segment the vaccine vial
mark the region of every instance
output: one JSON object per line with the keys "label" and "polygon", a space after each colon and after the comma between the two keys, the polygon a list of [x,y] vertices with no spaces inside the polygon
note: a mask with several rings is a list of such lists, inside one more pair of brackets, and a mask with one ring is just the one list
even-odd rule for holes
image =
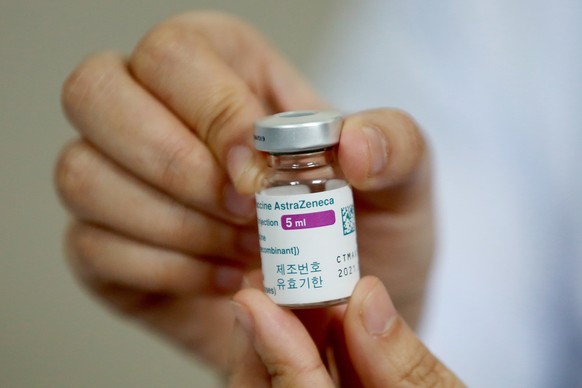
{"label": "vaccine vial", "polygon": [[359,272],[355,217],[352,191],[337,163],[337,150],[342,122],[341,114],[329,111],[297,111],[276,114],[257,121],[255,125],[255,146],[258,150],[267,152],[269,171],[256,195],[256,203],[264,288],[265,293],[277,304],[292,308],[307,308],[327,306],[347,302],[359,278]]}

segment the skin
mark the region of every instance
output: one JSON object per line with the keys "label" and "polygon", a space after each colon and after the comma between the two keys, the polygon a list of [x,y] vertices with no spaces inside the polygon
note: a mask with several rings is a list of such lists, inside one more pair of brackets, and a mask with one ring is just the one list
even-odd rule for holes
{"label": "skin", "polygon": [[381,281],[377,277],[368,276],[360,280],[347,306],[336,309],[342,316],[343,335],[334,341],[335,346],[343,346],[343,352],[336,352],[334,369],[321,356],[317,346],[303,324],[294,314],[276,305],[258,289],[245,289],[235,295],[233,305],[237,318],[232,344],[230,387],[334,387],[338,386],[355,387],[408,387],[412,386],[451,387],[463,387],[463,383],[437,359],[427,349],[397,312]]}
{"label": "skin", "polygon": [[[213,12],[184,14],[155,26],[138,44],[129,57],[113,52],[98,53],[83,61],[64,82],[62,97],[64,112],[80,136],[62,150],[55,169],[56,189],[72,217],[66,236],[66,257],[81,283],[110,308],[141,323],[220,370],[231,371],[235,316],[231,300],[251,271],[260,267],[253,195],[266,171],[265,156],[255,151],[252,143],[253,121],[278,111],[328,108],[307,83],[254,28],[233,17]],[[387,289],[403,321],[414,328],[419,318],[434,246],[429,154],[422,134],[412,118],[401,110],[376,109],[346,116],[339,146],[339,163],[354,189],[362,274],[374,274]],[[348,354],[349,336],[344,336],[343,309],[298,311],[300,326],[309,333],[315,347],[328,367],[329,332],[337,333],[335,353]],[[245,289],[236,302],[254,312],[252,299],[260,297]],[[336,358],[350,364],[349,356]],[[261,315],[252,315],[256,323]]]}

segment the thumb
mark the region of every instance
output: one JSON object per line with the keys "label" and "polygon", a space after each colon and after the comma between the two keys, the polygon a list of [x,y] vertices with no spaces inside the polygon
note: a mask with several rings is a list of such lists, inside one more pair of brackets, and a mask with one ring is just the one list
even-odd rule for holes
{"label": "thumb", "polygon": [[465,386],[462,382],[427,349],[397,313],[382,282],[376,278],[370,276],[361,279],[356,288],[349,303],[344,320],[344,325],[347,347],[356,371],[365,386],[381,387],[406,385],[417,386],[443,386],[448,387]]}
{"label": "thumb", "polygon": [[[247,335],[248,343],[252,346],[270,379],[272,387],[332,387],[333,383],[320,357],[318,349],[299,319],[290,311],[277,306],[262,292],[256,289],[247,288],[240,291],[233,297],[233,305],[238,324]],[[232,369],[237,371],[232,378],[235,383],[248,382],[245,386],[257,386],[257,374],[262,370],[255,365],[252,369],[246,366],[250,363],[239,356],[239,367]]]}
{"label": "thumb", "polygon": [[339,147],[339,161],[347,179],[359,192],[360,197],[378,208],[400,212],[416,208],[421,204],[425,204],[430,195],[430,169],[426,142],[419,128],[409,115],[399,110],[384,108],[361,112],[347,117],[344,122]]}

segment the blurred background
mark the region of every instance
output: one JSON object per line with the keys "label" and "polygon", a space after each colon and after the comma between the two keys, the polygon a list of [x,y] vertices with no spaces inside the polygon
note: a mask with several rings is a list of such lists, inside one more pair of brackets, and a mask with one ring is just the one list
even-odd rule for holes
{"label": "blurred background", "polygon": [[60,86],[67,75],[87,54],[104,49],[114,49],[129,53],[139,38],[156,23],[177,13],[198,9],[221,9],[244,17],[260,29],[311,79],[309,53],[314,50],[316,31],[327,18],[326,13],[337,2],[298,0],[292,2],[252,1],[168,0],[164,1],[140,0],[113,1],[63,0],[2,0],[0,7],[0,236],[0,387],[219,387],[219,380],[203,367],[143,330],[110,314],[78,286],[66,267],[61,245],[67,215],[59,204],[52,185],[52,169],[59,150],[75,134],[62,115],[60,105]]}

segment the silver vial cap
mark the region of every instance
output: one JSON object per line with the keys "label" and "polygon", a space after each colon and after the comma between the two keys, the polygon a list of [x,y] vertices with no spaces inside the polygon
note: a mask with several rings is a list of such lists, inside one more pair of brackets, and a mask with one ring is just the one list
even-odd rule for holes
{"label": "silver vial cap", "polygon": [[342,117],[339,113],[332,111],[293,111],[276,114],[259,120],[255,123],[255,146],[257,150],[273,153],[289,153],[311,151],[332,146],[338,143],[342,124]]}

